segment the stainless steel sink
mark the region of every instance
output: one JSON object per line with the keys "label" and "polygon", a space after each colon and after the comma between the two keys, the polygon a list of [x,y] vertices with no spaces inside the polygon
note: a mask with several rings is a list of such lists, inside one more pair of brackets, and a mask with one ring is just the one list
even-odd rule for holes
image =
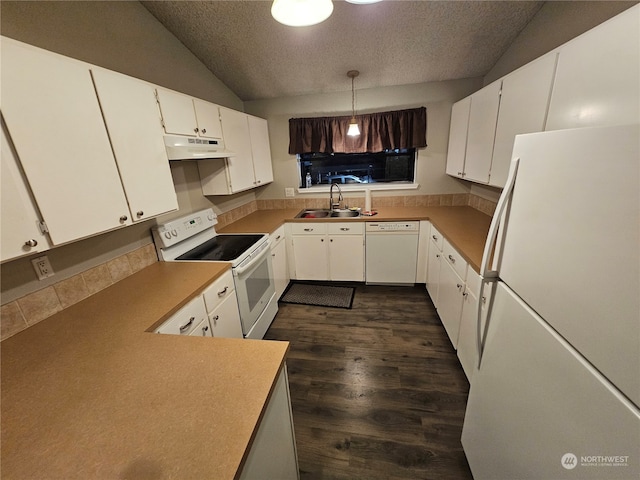
{"label": "stainless steel sink", "polygon": [[295,218],[316,218],[339,217],[359,217],[361,212],[357,210],[355,211],[348,209],[333,210],[327,209],[305,209],[298,213]]}

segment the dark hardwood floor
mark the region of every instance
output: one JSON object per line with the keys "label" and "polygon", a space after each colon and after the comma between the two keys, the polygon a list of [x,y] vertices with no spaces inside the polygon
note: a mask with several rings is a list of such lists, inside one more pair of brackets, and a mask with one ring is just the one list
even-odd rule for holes
{"label": "dark hardwood floor", "polygon": [[287,363],[301,479],[472,479],[462,448],[460,438],[469,385],[424,286],[404,287],[352,284],[356,290],[352,309],[328,308],[280,303],[278,314],[264,339],[291,341]]}

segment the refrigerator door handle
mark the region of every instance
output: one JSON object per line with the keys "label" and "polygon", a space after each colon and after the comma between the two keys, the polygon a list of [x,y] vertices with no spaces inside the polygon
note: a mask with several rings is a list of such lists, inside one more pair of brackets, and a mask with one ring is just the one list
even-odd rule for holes
{"label": "refrigerator door handle", "polygon": [[493,282],[497,281],[499,274],[498,270],[489,269],[502,217],[509,202],[514,188],[520,158],[514,158],[511,162],[509,172],[505,186],[498,201],[495,212],[492,219],[484,248],[483,255],[480,267],[480,274],[481,280],[479,296],[477,304],[477,310],[476,341],[478,361],[478,368],[480,368],[483,347],[482,326],[482,308],[485,284],[489,282]]}

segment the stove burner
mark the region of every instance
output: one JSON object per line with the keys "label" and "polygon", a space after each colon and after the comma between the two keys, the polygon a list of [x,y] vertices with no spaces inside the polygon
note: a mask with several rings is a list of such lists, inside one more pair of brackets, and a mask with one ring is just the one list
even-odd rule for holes
{"label": "stove burner", "polygon": [[221,261],[231,261],[236,259],[262,238],[262,235],[244,234],[246,235],[236,234],[219,234],[209,240],[185,253],[175,258],[175,260],[198,260]]}

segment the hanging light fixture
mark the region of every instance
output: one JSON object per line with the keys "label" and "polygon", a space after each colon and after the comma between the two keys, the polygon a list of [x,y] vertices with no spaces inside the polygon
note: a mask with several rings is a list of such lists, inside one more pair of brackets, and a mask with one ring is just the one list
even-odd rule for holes
{"label": "hanging light fixture", "polygon": [[274,0],[271,9],[271,13],[274,19],[281,23],[289,26],[298,27],[314,25],[326,20],[332,13],[333,9],[333,5],[332,0]]}
{"label": "hanging light fixture", "polygon": [[352,93],[352,116],[347,133],[348,136],[356,136],[360,135],[360,132],[358,124],[355,118],[355,100],[354,79],[359,75],[359,71],[355,70],[351,70],[347,72],[347,76],[351,78],[352,88],[351,87]]}

